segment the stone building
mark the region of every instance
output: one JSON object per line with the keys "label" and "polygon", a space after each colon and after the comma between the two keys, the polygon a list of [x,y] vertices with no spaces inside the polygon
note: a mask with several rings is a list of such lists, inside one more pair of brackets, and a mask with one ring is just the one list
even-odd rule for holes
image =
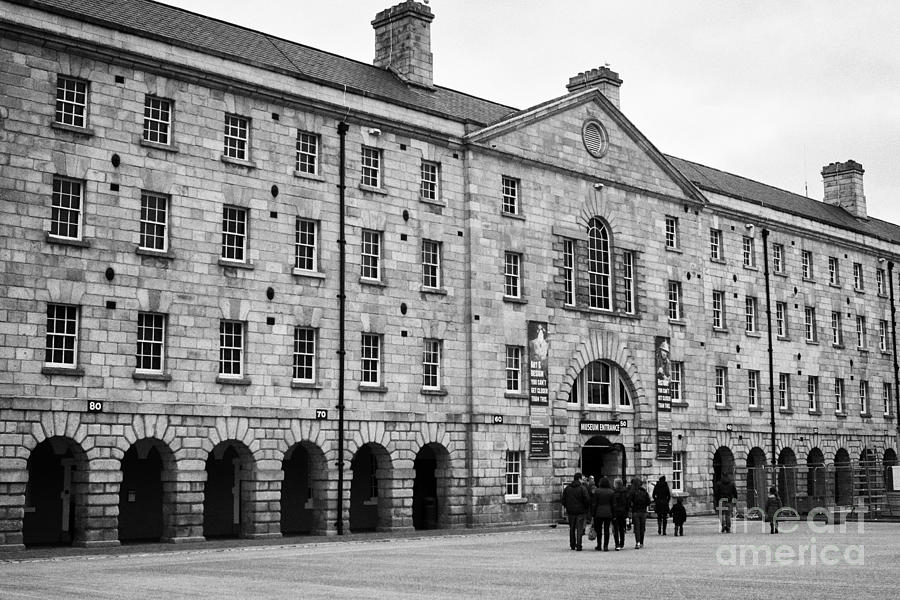
{"label": "stone building", "polygon": [[881,468],[896,463],[893,282],[900,227],[866,216],[862,166],[850,160],[824,167],[825,203],[661,153],[624,115],[618,74],[604,67],[572,76],[562,96],[522,111],[438,86],[432,81],[431,8],[408,0],[376,15],[374,66],[145,0],[123,0],[114,14],[87,0],[0,0],[0,233],[0,547],[53,543],[102,545],[134,540],[192,540],[218,536],[271,537],[292,534],[549,522],[559,517],[559,487],[576,470],[613,477],[666,475],[695,511],[712,510],[712,481],[733,473],[748,507],[773,479],[793,505],[847,505],[885,495]]}

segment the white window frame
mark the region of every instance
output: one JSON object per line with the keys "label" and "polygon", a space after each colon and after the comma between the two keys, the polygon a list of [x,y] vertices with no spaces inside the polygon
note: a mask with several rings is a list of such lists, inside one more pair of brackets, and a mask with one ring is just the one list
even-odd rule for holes
{"label": "white window frame", "polygon": [[756,266],[755,248],[755,243],[754,238],[747,236],[743,236],[742,242],[743,264],[744,267],[753,268]]}
{"label": "white window frame", "polygon": [[880,297],[886,295],[886,284],[885,269],[876,269],[876,281],[877,293]]}
{"label": "white window frame", "polygon": [[293,339],[292,366],[292,381],[297,383],[312,384],[316,383],[317,361],[318,331],[316,328],[295,325]]}
{"label": "white window frame", "polygon": [[318,261],[319,251],[319,237],[318,232],[319,226],[318,222],[310,219],[304,219],[298,217],[295,222],[294,263],[293,270],[297,273],[304,273],[317,272],[319,267]]}
{"label": "white window frame", "polygon": [[[76,369],[78,365],[78,353],[80,333],[80,306],[57,303],[48,303],[47,308],[46,323],[45,351],[44,366],[54,368]],[[67,355],[71,355],[71,360],[67,360]]]}
{"label": "white window frame", "polygon": [[790,374],[786,373],[779,373],[779,386],[778,390],[779,398],[779,410],[786,411],[790,410]]}
{"label": "white window frame", "polygon": [[716,366],[714,374],[714,395],[715,405],[719,407],[727,406],[727,367]]}
{"label": "white window frame", "polygon": [[839,277],[839,263],[838,258],[834,257],[829,257],[829,284],[835,286],[839,285],[840,278]]}
{"label": "white window frame", "polygon": [[360,386],[369,387],[377,387],[381,385],[382,376],[381,373],[381,353],[382,338],[379,334],[363,332],[361,336]]}
{"label": "white window frame", "polygon": [[759,384],[760,372],[757,370],[748,370],[748,408],[759,408]]}
{"label": "white window frame", "polygon": [[886,353],[890,352],[891,348],[890,343],[890,337],[888,327],[888,321],[881,319],[880,322],[880,336],[879,347],[881,351]]}
{"label": "white window frame", "polygon": [[78,78],[61,75],[57,75],[56,101],[54,118],[56,123],[80,129],[86,129],[88,125],[89,87],[89,82]]}
{"label": "white window frame", "polygon": [[158,252],[168,252],[168,225],[169,203],[169,196],[146,191],[141,191],[141,198],[139,244],[140,249]]}
{"label": "white window frame", "polygon": [[813,265],[812,252],[807,250],[801,250],[801,272],[802,278],[808,280],[813,278]]}
{"label": "white window frame", "polygon": [[522,255],[518,253],[508,251],[504,253],[504,298],[513,299],[521,299],[522,295]]}
{"label": "white window frame", "polygon": [[710,229],[710,258],[713,260],[722,260],[723,254],[722,242],[723,238],[722,231],[717,229]]}
{"label": "white window frame", "polygon": [[683,319],[681,292],[681,282],[669,280],[668,285],[668,317],[670,321],[672,320],[679,321]]}
{"label": "white window frame", "polygon": [[223,155],[228,158],[243,161],[249,161],[250,153],[250,119],[236,114],[225,114],[224,125],[224,138]]}
{"label": "white window frame", "polygon": [[575,306],[576,302],[576,298],[575,291],[576,287],[575,270],[575,240],[565,239],[563,242],[563,268],[564,290],[564,302],[566,306]]}
{"label": "white window frame", "polygon": [[[166,316],[160,313],[146,312],[139,312],[137,324],[136,365],[135,372],[140,373],[162,374],[165,370],[166,351],[165,347],[166,337]],[[158,368],[153,367],[153,361],[158,361]],[[149,361],[150,365],[146,366]]]}
{"label": "white window frame", "polygon": [[441,369],[442,361],[442,340],[427,338],[424,340],[423,359],[422,363],[423,371],[422,387],[426,390],[440,390],[442,383]]}
{"label": "white window frame", "polygon": [[442,255],[442,250],[441,243],[433,240],[423,239],[422,244],[422,284],[424,288],[431,289],[440,289],[442,286],[442,271],[441,267]]}
{"label": "white window frame", "polygon": [[505,359],[506,393],[511,394],[520,394],[524,392],[523,379],[523,371],[522,367],[523,361],[523,348],[520,346],[507,345],[505,348]]}
{"label": "white window frame", "polygon": [[296,161],[295,168],[297,172],[304,175],[317,176],[319,175],[320,162],[319,158],[320,148],[320,136],[314,133],[298,129],[296,145]]}
{"label": "white window frame", "polygon": [[381,281],[381,269],[382,237],[381,232],[364,228],[361,232],[361,277],[363,280],[376,281]]}
{"label": "white window frame", "polygon": [[173,100],[162,98],[149,94],[145,95],[143,129],[143,140],[149,142],[166,146],[172,146]]}
{"label": "white window frame", "polygon": [[712,293],[712,325],[714,329],[725,329],[725,318],[724,314],[725,300],[725,293],[722,291],[714,290]]}
{"label": "white window frame", "polygon": [[860,415],[870,415],[869,398],[868,381],[864,380],[860,380],[859,386]]}
{"label": "white window frame", "polygon": [[842,316],[839,311],[832,311],[832,326],[833,346],[841,346],[843,343]]}
{"label": "white window frame", "polygon": [[773,271],[776,273],[781,274],[785,272],[784,265],[784,246],[780,244],[773,244],[772,248],[773,252]]}
{"label": "white window frame", "polygon": [[778,338],[783,338],[787,337],[787,304],[784,302],[776,302],[776,334]]}
{"label": "white window frame", "polygon": [[523,472],[524,452],[508,450],[505,456],[505,475],[504,498],[507,500],[515,500],[523,498]]}
{"label": "white window frame", "polygon": [[676,451],[672,453],[672,482],[671,491],[676,492],[680,492],[684,490],[684,451]]}
{"label": "white window frame", "polygon": [[677,217],[666,215],[665,218],[665,244],[667,249],[679,249],[678,228],[678,221]]}
{"label": "white window frame", "polygon": [[856,317],[857,339],[857,349],[867,349],[866,321],[865,316],[857,315]]}
{"label": "white window frame", "polygon": [[854,291],[864,291],[864,279],[863,268],[861,263],[853,263],[854,287]]}
{"label": "white window frame", "polygon": [[807,384],[808,410],[809,413],[819,413],[819,381],[818,376],[809,376]]}
{"label": "white window frame", "polygon": [[246,327],[244,322],[231,320],[220,320],[219,358],[219,378],[238,379],[243,378],[246,341]]}
{"label": "white window frame", "polygon": [[589,305],[591,309],[612,310],[612,284],[611,279],[612,269],[611,265],[612,247],[609,231],[606,225],[600,219],[595,218],[590,221],[588,229],[588,260],[589,292]]}
{"label": "white window frame", "polygon": [[683,375],[684,371],[683,366],[683,362],[679,361],[670,361],[670,385],[671,403],[683,403],[685,402],[683,394]]}
{"label": "white window frame", "polygon": [[361,185],[370,188],[380,189],[383,183],[382,162],[382,150],[378,148],[363,145],[361,149]]}
{"label": "white window frame", "polygon": [[[84,184],[82,181],[54,175],[52,186],[50,227],[49,234],[53,238],[73,240],[81,240],[83,236]],[[71,234],[74,227],[75,235]]]}
{"label": "white window frame", "polygon": [[844,414],[844,380],[841,378],[835,378],[834,382],[835,404],[835,414]]}
{"label": "white window frame", "polygon": [[521,182],[519,179],[503,175],[501,179],[501,186],[502,198],[501,209],[503,214],[514,215],[521,215],[521,209],[520,198]]}
{"label": "white window frame", "polygon": [[436,202],[440,201],[440,164],[436,162],[423,160],[420,167],[420,199],[429,202]]}
{"label": "white window frame", "polygon": [[758,332],[757,307],[757,298],[749,296],[745,297],[745,331],[748,333],[754,333]]}
{"label": "white window frame", "polygon": [[635,288],[634,253],[630,251],[624,251],[622,255],[623,261],[623,293],[624,300],[623,305],[623,309],[626,314],[635,314]]}
{"label": "white window frame", "polygon": [[886,417],[891,417],[891,412],[893,400],[893,387],[890,382],[884,381],[882,387],[882,398],[884,402],[884,411],[883,415]]}
{"label": "white window frame", "polygon": [[805,337],[807,342],[817,342],[817,324],[815,311],[815,307],[806,306],[804,309]]}
{"label": "white window frame", "polygon": [[240,206],[224,205],[222,216],[222,232],[221,259],[227,261],[238,263],[246,263],[248,259],[249,217],[249,210]]}

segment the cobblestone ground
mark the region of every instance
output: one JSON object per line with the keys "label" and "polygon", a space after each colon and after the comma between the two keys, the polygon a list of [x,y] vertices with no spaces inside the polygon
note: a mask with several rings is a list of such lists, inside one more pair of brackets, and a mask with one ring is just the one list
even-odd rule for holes
{"label": "cobblestone ground", "polygon": [[55,549],[0,554],[0,599],[96,598],[205,598],[228,599],[271,598],[504,598],[558,598],[574,592],[590,598],[614,593],[621,598],[897,598],[900,593],[900,523],[848,523],[844,531],[821,524],[813,531],[806,522],[785,523],[777,537],[761,530],[759,523],[735,523],[735,534],[720,534],[712,518],[689,519],[685,537],[657,536],[655,522],[649,529],[643,550],[635,550],[632,536],[624,552],[596,552],[585,537],[585,552],[570,552],[566,526],[510,531],[473,531],[419,535],[305,539],[302,543],[217,542],[189,547],[154,545],[103,550]]}

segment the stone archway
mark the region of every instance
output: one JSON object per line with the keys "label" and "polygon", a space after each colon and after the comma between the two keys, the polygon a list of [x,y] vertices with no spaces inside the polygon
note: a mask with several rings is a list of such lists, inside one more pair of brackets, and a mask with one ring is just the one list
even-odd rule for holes
{"label": "stone archway", "polygon": [[84,530],[84,512],[82,504],[86,498],[88,461],[81,446],[68,437],[54,436],[43,440],[32,449],[27,462],[28,480],[26,486],[23,526],[23,542],[26,546],[47,545],[70,545],[78,537],[77,533]]}
{"label": "stone archway", "polygon": [[248,483],[252,480],[254,464],[252,455],[246,445],[239,441],[231,439],[221,442],[215,446],[209,454],[206,463],[207,478],[204,486],[203,519],[203,535],[207,538],[219,538],[238,537],[248,533],[251,525],[250,512],[250,497],[252,490]]}
{"label": "stone archway", "polygon": [[121,542],[138,541],[159,541],[172,526],[167,517],[173,514],[171,510],[166,511],[165,506],[172,507],[174,500],[172,486],[165,483],[175,479],[175,464],[174,457],[169,447],[158,439],[144,438],[134,443],[125,453],[121,461],[122,481],[119,491],[118,537]]}
{"label": "stone archway", "polygon": [[326,529],[324,511],[327,493],[327,472],[325,455],[319,447],[309,442],[301,442],[292,446],[286,453],[282,462],[283,479],[281,485],[281,521],[280,526],[282,535],[308,534]]}
{"label": "stone archway", "polygon": [[413,485],[412,512],[413,525],[415,529],[438,529],[447,525],[447,517],[449,513],[448,499],[449,475],[449,452],[441,445],[437,443],[429,443],[422,447],[415,457],[414,463],[415,477]]}
{"label": "stone archway", "polygon": [[783,448],[779,454],[778,461],[778,480],[777,490],[783,506],[788,507],[797,508],[797,462],[796,455],[792,449],[788,448]]}
{"label": "stone archway", "polygon": [[389,454],[382,445],[369,442],[360,447],[354,455],[351,464],[352,477],[350,489],[350,504],[349,527],[351,532],[384,530],[390,528],[392,523],[391,512],[391,490],[392,466]]}
{"label": "stone archway", "polygon": [[884,479],[886,492],[890,492],[894,491],[894,486],[893,467],[898,465],[898,458],[896,453],[893,449],[889,448],[884,451],[883,456]]}
{"label": "stone archway", "polygon": [[835,478],[834,495],[835,504],[845,506],[851,505],[853,496],[852,475],[852,468],[849,454],[845,449],[841,448],[835,453],[834,464],[835,468],[834,473]]}
{"label": "stone archway", "polygon": [[747,456],[747,507],[755,507],[764,510],[765,505],[768,493],[768,478],[766,468],[766,458],[765,453],[760,447],[754,447],[749,452]]}

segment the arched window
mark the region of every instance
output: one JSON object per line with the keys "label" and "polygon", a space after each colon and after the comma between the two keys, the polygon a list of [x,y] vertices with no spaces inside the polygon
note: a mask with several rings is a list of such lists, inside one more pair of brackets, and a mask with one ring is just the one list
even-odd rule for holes
{"label": "arched window", "polygon": [[632,395],[629,389],[627,377],[616,365],[603,361],[594,361],[587,365],[577,377],[570,394],[569,403],[579,403],[579,399],[583,397],[585,407],[601,409],[611,409],[615,406],[621,409],[629,410],[633,409]]}
{"label": "arched window", "polygon": [[589,244],[588,262],[589,284],[589,295],[590,307],[605,310],[612,310],[611,261],[611,248],[609,232],[605,224],[595,217],[590,221],[588,230]]}

